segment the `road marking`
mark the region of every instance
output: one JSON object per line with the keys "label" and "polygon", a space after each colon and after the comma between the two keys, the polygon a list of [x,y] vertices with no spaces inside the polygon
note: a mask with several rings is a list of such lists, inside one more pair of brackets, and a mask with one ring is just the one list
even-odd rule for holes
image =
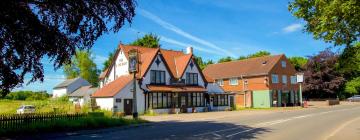
{"label": "road marking", "polygon": [[222,129],[216,131],[212,131],[199,134],[194,135],[195,137],[209,134],[214,133],[226,131],[237,129],[241,128],[245,128],[243,127],[236,127],[232,128]]}
{"label": "road marking", "polygon": [[232,137],[232,136],[236,135],[247,132],[257,129],[258,128],[251,128],[253,129],[249,129],[235,133],[225,136],[228,138],[228,137]]}
{"label": "road marking", "polygon": [[222,136],[216,133],[211,133],[214,135],[218,137],[222,137]]}
{"label": "road marking", "polygon": [[326,140],[332,137],[336,134],[346,126],[350,124],[355,121],[359,120],[360,118],[360,117],[358,117],[356,118],[351,120],[346,122],[346,123],[343,124],[332,132],[331,131],[330,135],[327,135],[329,136],[325,138]]}

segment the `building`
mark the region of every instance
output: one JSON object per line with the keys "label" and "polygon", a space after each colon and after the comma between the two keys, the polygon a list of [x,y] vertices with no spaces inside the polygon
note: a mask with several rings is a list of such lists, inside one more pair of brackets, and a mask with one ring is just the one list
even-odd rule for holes
{"label": "building", "polygon": [[298,90],[299,86],[296,80],[296,71],[284,54],[280,55],[267,56],[242,60],[213,64],[206,67],[203,71],[204,74],[210,77],[227,92],[234,93],[235,95],[234,101],[237,107],[244,107],[265,108],[283,106],[288,106],[299,105],[300,98]]}
{"label": "building", "polygon": [[[134,46],[119,45],[109,68],[100,75],[100,89],[95,92],[91,97],[96,101],[96,105],[102,109],[111,110],[115,112],[123,112],[128,115],[132,114],[133,109],[132,102],[134,101],[133,96],[133,87],[136,83],[136,104],[138,113],[142,114],[148,111],[153,111],[157,113],[197,112],[206,111],[211,104],[210,97],[207,89],[208,83],[204,77],[203,73],[195,62],[193,57],[192,48],[188,48],[186,53],[179,51],[167,50],[159,48],[150,48]],[[129,51],[135,50],[139,53],[138,62],[138,71],[136,74],[136,79],[129,71]],[[216,110],[225,109],[229,109],[228,100],[229,97],[224,95],[225,94],[219,86],[217,90],[215,85],[211,90],[213,91],[218,90],[218,94],[214,92],[212,96],[221,97],[221,104],[217,104]]]}
{"label": "building", "polygon": [[75,104],[84,105],[90,103],[91,99],[90,97],[98,88],[91,86],[82,86],[70,94],[68,96],[70,101],[71,101]]}
{"label": "building", "polygon": [[53,98],[60,97],[66,95],[68,95],[72,93],[76,90],[83,86],[90,86],[90,83],[84,79],[79,77],[78,78],[70,79],[68,79],[57,85],[53,88]]}

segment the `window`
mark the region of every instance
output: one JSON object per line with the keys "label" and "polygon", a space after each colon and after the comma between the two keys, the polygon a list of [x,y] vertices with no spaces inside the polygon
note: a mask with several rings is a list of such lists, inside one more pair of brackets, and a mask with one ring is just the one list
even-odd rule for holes
{"label": "window", "polygon": [[272,74],[272,83],[279,83],[278,75],[276,74]]}
{"label": "window", "polygon": [[283,84],[287,84],[287,76],[286,75],[282,75],[282,82]]}
{"label": "window", "polygon": [[213,104],[215,106],[228,106],[228,95],[217,95],[214,97]]}
{"label": "window", "polygon": [[198,74],[196,73],[186,73],[186,84],[189,85],[198,85]]}
{"label": "window", "polygon": [[291,84],[296,84],[297,82],[296,76],[292,76],[290,77],[291,79]]}
{"label": "window", "polygon": [[148,96],[148,107],[151,108],[155,109],[166,108],[171,108],[174,104],[175,106],[175,100],[171,99],[173,98],[173,94],[171,93],[149,93]]}
{"label": "window", "polygon": [[116,103],[120,103],[121,101],[121,99],[120,98],[116,98],[115,101]]}
{"label": "window", "polygon": [[282,68],[286,68],[286,61],[281,61],[281,64]]}
{"label": "window", "polygon": [[221,86],[225,85],[224,84],[223,79],[219,79],[218,81],[217,79],[217,84]]}
{"label": "window", "polygon": [[238,85],[238,79],[236,78],[230,78],[229,80],[229,82],[230,80],[229,85]]}
{"label": "window", "polygon": [[150,80],[151,84],[165,84],[165,71],[151,70],[150,76],[151,82]]}

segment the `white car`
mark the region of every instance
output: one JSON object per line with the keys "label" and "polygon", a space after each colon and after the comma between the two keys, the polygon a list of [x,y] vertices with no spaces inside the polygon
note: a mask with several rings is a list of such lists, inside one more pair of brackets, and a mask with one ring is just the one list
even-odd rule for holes
{"label": "white car", "polygon": [[360,102],[360,95],[355,95],[347,99],[348,101],[353,102]]}
{"label": "white car", "polygon": [[35,106],[31,105],[24,105],[20,106],[17,110],[17,114],[24,114],[35,113]]}

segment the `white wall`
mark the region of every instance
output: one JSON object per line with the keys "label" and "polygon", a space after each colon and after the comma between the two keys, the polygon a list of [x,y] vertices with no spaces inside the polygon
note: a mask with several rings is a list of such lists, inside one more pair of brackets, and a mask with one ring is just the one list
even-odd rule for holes
{"label": "white wall", "polygon": [[97,106],[100,106],[100,109],[112,111],[114,104],[114,99],[111,97],[107,98],[97,98],[95,99],[96,101]]}
{"label": "white wall", "polygon": [[67,94],[67,89],[65,88],[61,88],[57,89],[53,89],[53,98],[55,98],[63,96]]}
{"label": "white wall", "polygon": [[[120,50],[120,51],[116,60],[115,61],[115,65],[111,67],[109,74],[105,78],[105,85],[113,81],[118,77],[129,74],[128,67],[128,61],[123,51],[124,50]],[[115,72],[115,76],[114,74]]]}
{"label": "white wall", "polygon": [[167,86],[168,84],[169,86],[171,77],[167,68],[162,60],[159,55],[159,53],[157,56],[161,62],[158,66],[156,63],[156,59],[158,58],[155,58],[153,62],[149,68],[148,72],[144,76],[142,84],[141,88],[142,87],[143,89],[147,89],[146,85],[149,84],[150,84],[150,76],[151,70],[160,70],[165,71],[165,82]]}
{"label": "white wall", "polygon": [[[197,67],[195,62],[192,61],[194,60],[190,60],[190,61],[187,66],[185,71],[182,77],[182,79],[186,79],[186,74],[187,72],[194,73],[198,73],[198,85],[201,86],[205,87],[204,82],[204,80],[200,73],[199,69]],[[193,68],[191,68],[190,63],[191,61],[194,65]]]}

